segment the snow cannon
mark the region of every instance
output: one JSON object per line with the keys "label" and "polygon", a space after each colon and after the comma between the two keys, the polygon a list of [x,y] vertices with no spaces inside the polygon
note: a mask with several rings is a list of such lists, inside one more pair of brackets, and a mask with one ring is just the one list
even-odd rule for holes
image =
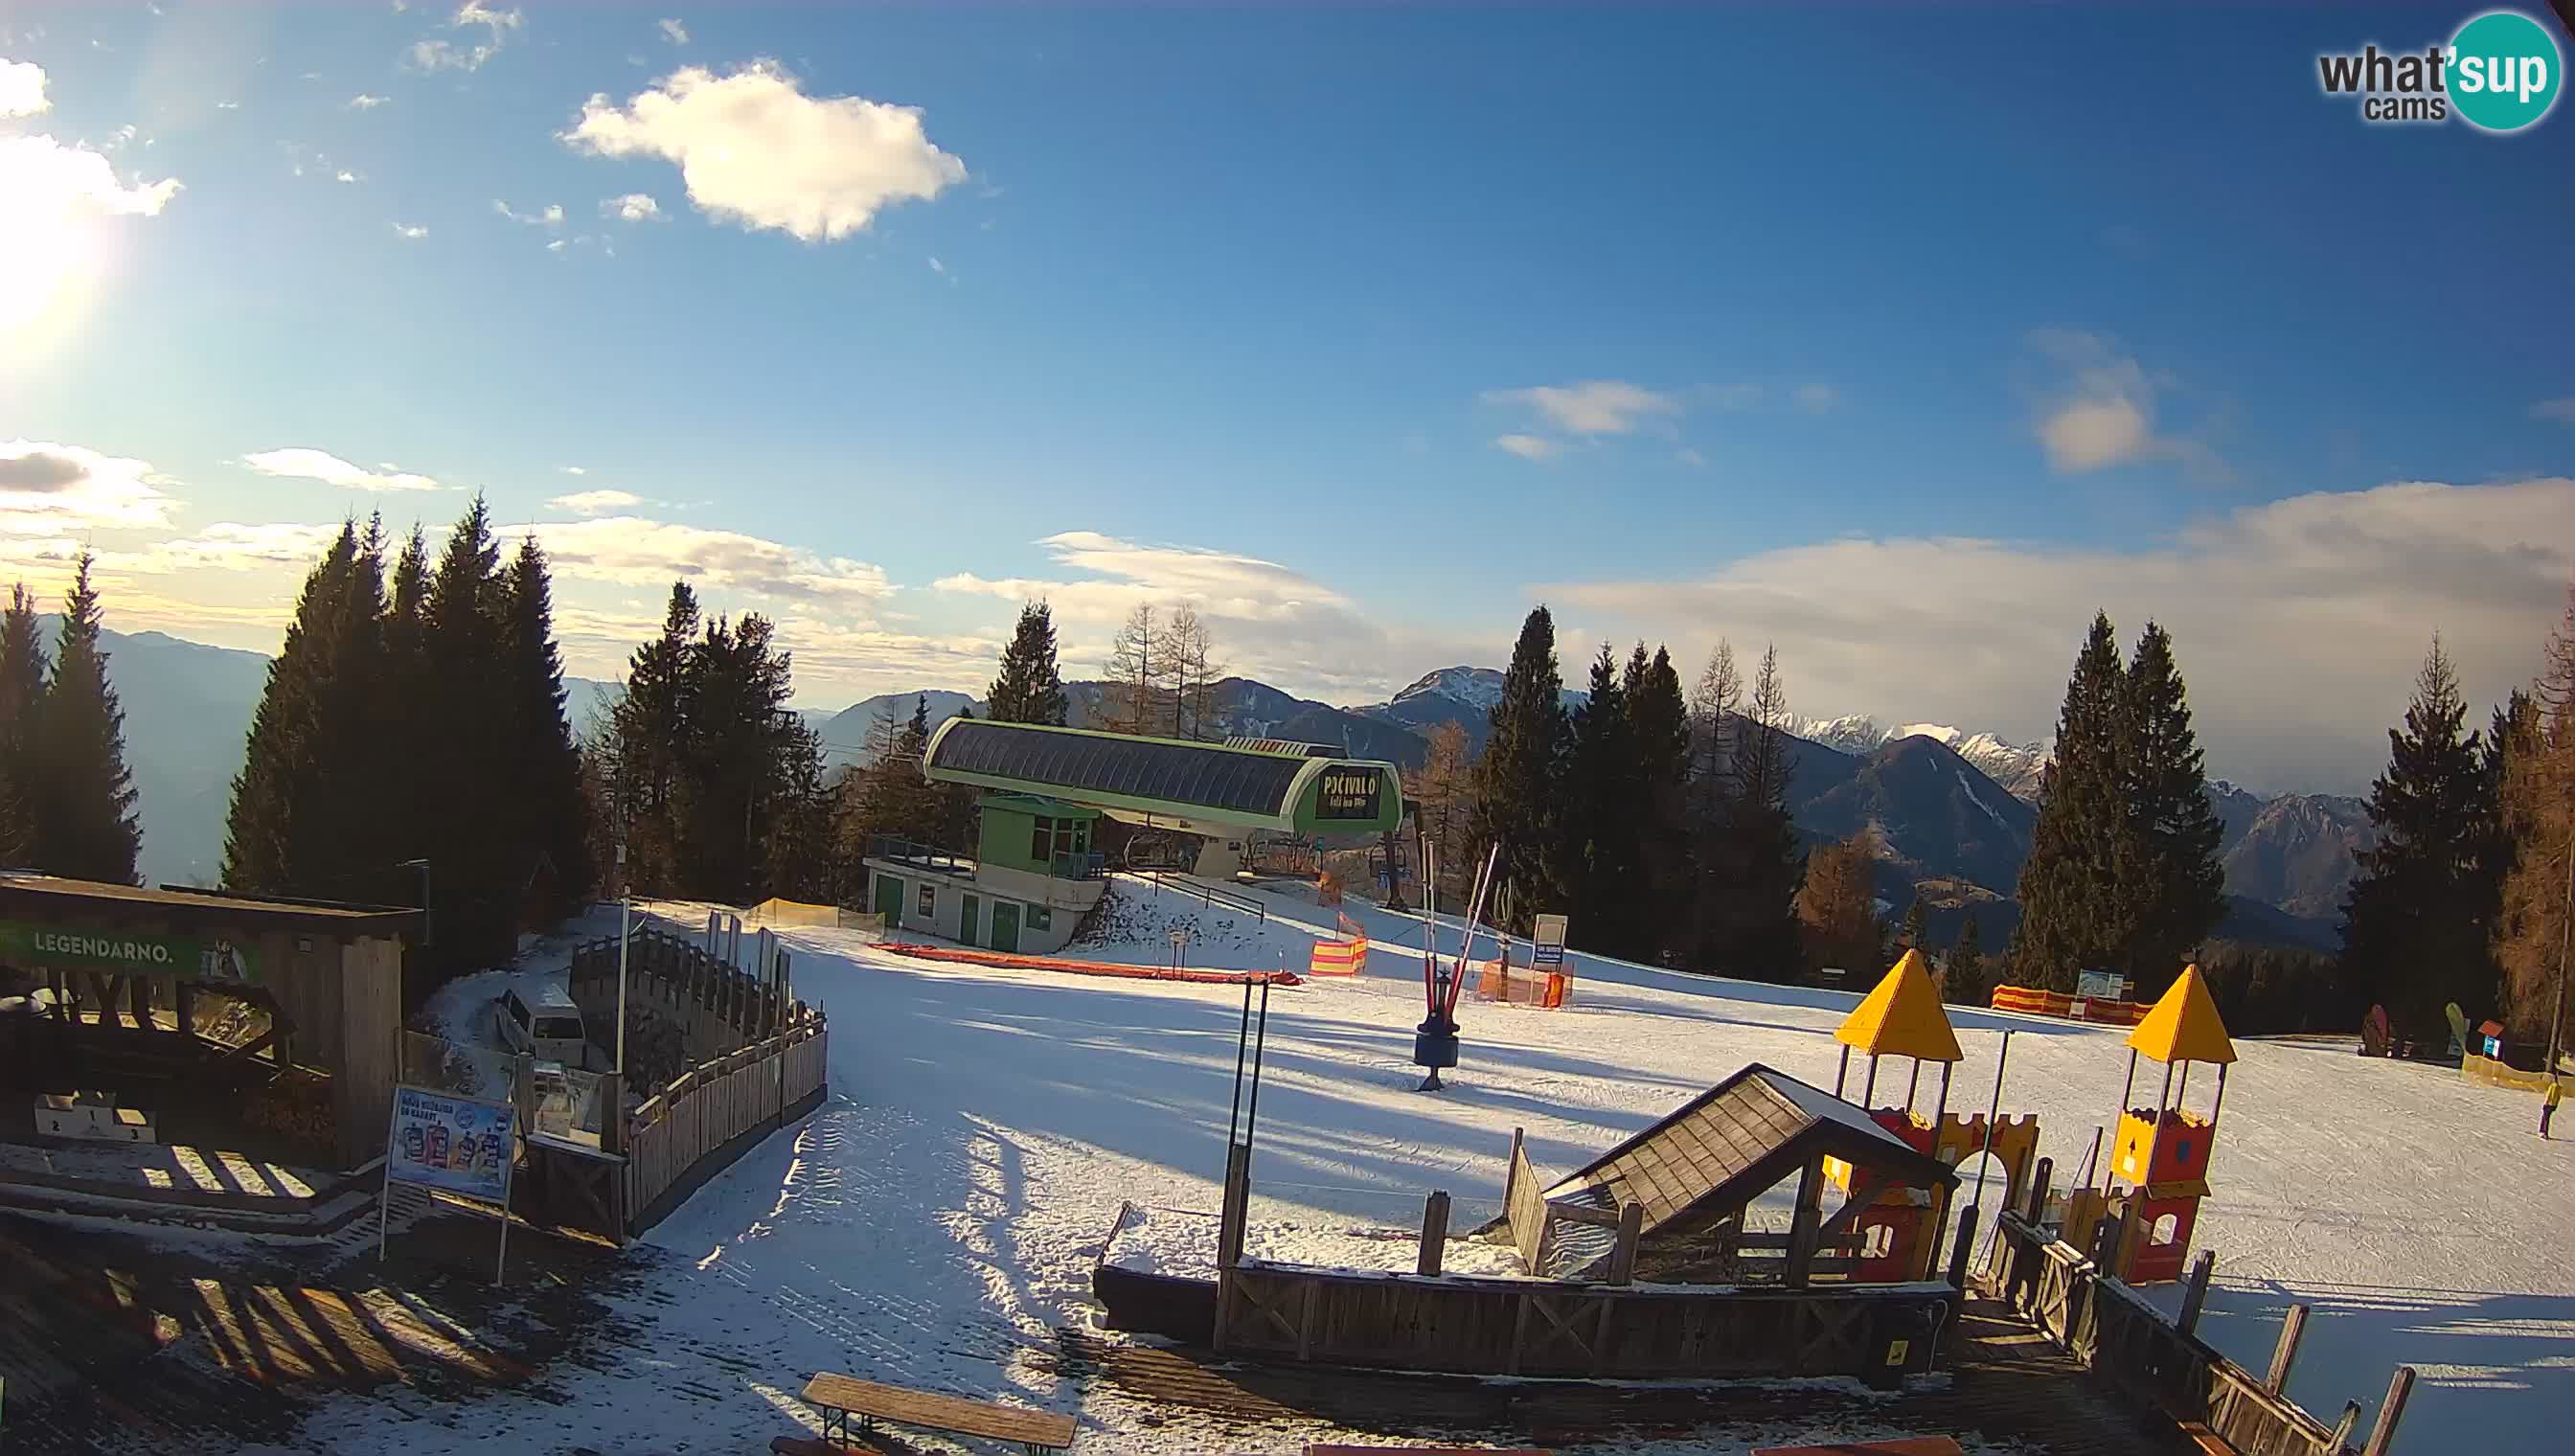
{"label": "snow cannon", "polygon": [[[1866,1077],[1857,1102],[1879,1125],[1925,1156],[1956,1145],[1956,1139],[1942,1139],[1952,1069],[1963,1056],[1920,951],[1909,948],[1836,1030],[1835,1039],[1843,1044],[1833,1093],[1842,1097],[1854,1048],[1867,1057]],[[1852,1278],[1866,1282],[1895,1282],[1927,1277],[1946,1211],[1944,1195],[1932,1189],[1900,1186],[1886,1189],[1858,1215],[1852,1233],[1858,1239]],[[1903,1105],[1872,1108],[1881,1057],[1904,1056],[1913,1062]],[[1923,1062],[1941,1063],[1938,1098],[1933,1115],[1925,1120],[1914,1109]],[[1824,1174],[1847,1192],[1856,1192],[1850,1163],[1827,1157]]]}
{"label": "snow cannon", "polygon": [[[2116,1139],[2103,1181],[2109,1210],[2123,1218],[2120,1248],[2112,1252],[2111,1267],[2129,1283],[2170,1281],[2182,1277],[2199,1203],[2210,1192],[2205,1179],[2229,1066],[2237,1057],[2198,966],[2189,964],[2129,1036],[2130,1058],[2123,1087]],[[2217,1070],[2215,1092],[2205,1118],[2184,1108],[2191,1063],[2213,1064]],[[2166,1065],[2163,1085],[2152,1107],[2130,1106],[2139,1055]]]}

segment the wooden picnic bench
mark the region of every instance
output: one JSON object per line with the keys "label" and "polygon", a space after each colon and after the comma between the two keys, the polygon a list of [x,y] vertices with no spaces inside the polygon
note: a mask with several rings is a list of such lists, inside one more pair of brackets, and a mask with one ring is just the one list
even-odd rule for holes
{"label": "wooden picnic bench", "polygon": [[824,1440],[866,1449],[864,1438],[878,1421],[1017,1444],[1030,1454],[1069,1450],[1078,1425],[1068,1416],[881,1384],[831,1372],[816,1373],[804,1389],[802,1399],[824,1413]]}

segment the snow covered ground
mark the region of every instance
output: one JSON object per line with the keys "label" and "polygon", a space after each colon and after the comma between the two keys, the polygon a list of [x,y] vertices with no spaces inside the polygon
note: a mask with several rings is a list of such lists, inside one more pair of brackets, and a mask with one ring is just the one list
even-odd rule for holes
{"label": "snow covered ground", "polygon": [[[832,1095],[816,1115],[747,1155],[653,1232],[644,1253],[658,1265],[617,1301],[618,1322],[647,1332],[550,1374],[544,1392],[488,1396],[453,1425],[353,1396],[319,1414],[304,1433],[320,1450],[694,1452],[753,1451],[809,1418],[793,1398],[806,1372],[824,1368],[1081,1413],[1080,1452],[1292,1451],[1319,1429],[1198,1430],[1190,1413],[1147,1410],[1104,1380],[1081,1386],[1054,1375],[1054,1329],[1091,1321],[1087,1282],[1124,1200],[1147,1215],[1121,1238],[1122,1261],[1183,1262],[1213,1238],[1241,990],[918,962],[877,950],[852,931],[787,929],[799,992],[832,1014]],[[2219,1257],[2203,1333],[2258,1369],[2288,1302],[2315,1303],[2292,1393],[2329,1420],[2350,1397],[2373,1409],[2396,1362],[2423,1371],[2398,1450],[2552,1450],[2575,1403],[2575,1145],[2537,1141],[2533,1100],[2313,1043],[2247,1041],[2230,1081],[2199,1239]],[[1376,942],[1367,976],[1274,991],[1253,1206],[1256,1250],[1337,1264],[1372,1240],[1351,1230],[1415,1226],[1428,1189],[1451,1191],[1459,1230],[1496,1212],[1510,1132],[1520,1126],[1542,1174],[1566,1171],[1752,1059],[1829,1087],[1837,1049],[1827,1034],[1857,995],[1723,981],[1573,957],[1574,1000],[1557,1012],[1463,1002],[1464,1055],[1444,1094],[1418,1094],[1409,1037],[1421,1014],[1417,919],[1350,905]],[[1953,1109],[1985,1108],[2002,1027],[2016,1028],[2002,1109],[2041,1115],[2043,1151],[2071,1170],[2116,1103],[2125,1056],[2117,1029],[1963,1012]],[[1208,925],[1193,964],[1294,968],[1333,912],[1280,892],[1269,923],[1216,929],[1194,900],[1126,912],[1121,943],[1074,952],[1151,962],[1171,953],[1157,925],[1193,913]]]}

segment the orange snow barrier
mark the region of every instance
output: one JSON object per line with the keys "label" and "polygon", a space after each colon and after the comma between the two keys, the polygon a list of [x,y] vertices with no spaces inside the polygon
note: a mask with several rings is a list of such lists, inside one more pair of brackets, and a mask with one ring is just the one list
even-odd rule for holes
{"label": "orange snow barrier", "polygon": [[1993,1009],[2043,1015],[2110,1025],[2136,1025],[2151,1008],[2145,1003],[2074,996],[2033,988],[2003,985],[1992,990],[1989,1003]]}
{"label": "orange snow barrier", "polygon": [[1337,914],[1336,919],[1343,938],[1318,940],[1309,955],[1309,974],[1321,976],[1357,975],[1364,970],[1370,942],[1363,930],[1345,914]]}
{"label": "orange snow barrier", "polygon": [[1292,972],[1235,971],[1127,964],[904,942],[881,942],[876,948],[923,959],[998,967],[1061,971],[1086,975],[1213,984],[1267,983],[1286,986],[1301,985],[1301,978]]}
{"label": "orange snow barrier", "polygon": [[1560,972],[1535,972],[1524,969],[1515,977],[1508,965],[1499,959],[1468,962],[1468,970],[1473,975],[1478,999],[1546,1008],[1560,1008],[1569,993],[1569,978]]}

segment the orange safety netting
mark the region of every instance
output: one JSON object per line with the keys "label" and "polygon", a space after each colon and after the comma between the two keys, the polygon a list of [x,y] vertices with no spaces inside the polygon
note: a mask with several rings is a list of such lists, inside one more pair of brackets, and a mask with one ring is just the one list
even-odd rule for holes
{"label": "orange safety netting", "polygon": [[1989,1004],[1993,1009],[2043,1015],[2112,1025],[2134,1025],[2142,1019],[2150,1008],[2143,1003],[2068,995],[2036,988],[2002,985],[1992,991]]}
{"label": "orange safety netting", "polygon": [[1563,1005],[1569,993],[1570,979],[1560,972],[1537,972],[1523,969],[1514,975],[1511,967],[1498,960],[1468,962],[1479,1000],[1553,1008]]}
{"label": "orange safety netting", "polygon": [[1364,970],[1370,942],[1363,930],[1345,914],[1337,914],[1336,919],[1343,938],[1318,940],[1309,955],[1309,973],[1315,975],[1356,975]]}
{"label": "orange safety netting", "polygon": [[1234,971],[1137,965],[904,942],[882,942],[875,948],[924,959],[999,967],[1049,970],[1088,975],[1215,984],[1269,983],[1286,986],[1301,985],[1300,976],[1288,971]]}

